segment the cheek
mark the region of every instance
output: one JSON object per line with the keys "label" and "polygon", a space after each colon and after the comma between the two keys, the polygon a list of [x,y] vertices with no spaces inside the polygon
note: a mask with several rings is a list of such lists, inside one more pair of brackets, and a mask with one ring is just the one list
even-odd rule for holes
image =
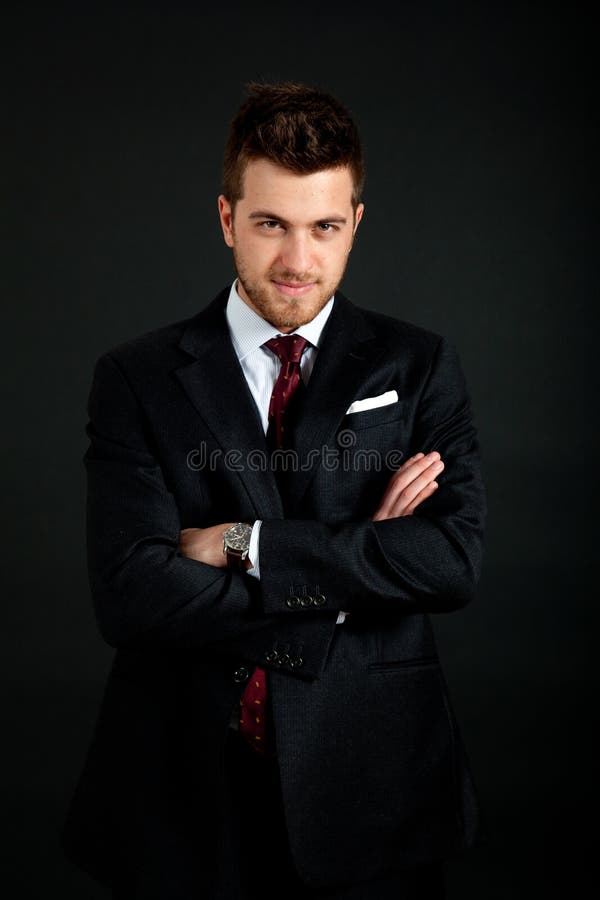
{"label": "cheek", "polygon": [[328,269],[332,272],[339,272],[343,270],[346,265],[348,258],[348,251],[345,247],[341,249],[336,247],[335,252],[329,255],[328,264]]}
{"label": "cheek", "polygon": [[238,246],[238,252],[245,260],[248,265],[253,268],[259,268],[269,264],[269,261],[277,257],[277,251],[275,242],[264,241],[254,236],[247,236]]}

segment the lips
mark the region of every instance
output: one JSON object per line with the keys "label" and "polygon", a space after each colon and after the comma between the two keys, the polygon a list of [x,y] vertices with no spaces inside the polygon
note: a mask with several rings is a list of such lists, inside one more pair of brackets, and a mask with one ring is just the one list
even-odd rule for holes
{"label": "lips", "polygon": [[291,297],[300,297],[306,294],[315,286],[316,282],[300,283],[292,283],[274,280],[273,282],[279,291],[285,295]]}

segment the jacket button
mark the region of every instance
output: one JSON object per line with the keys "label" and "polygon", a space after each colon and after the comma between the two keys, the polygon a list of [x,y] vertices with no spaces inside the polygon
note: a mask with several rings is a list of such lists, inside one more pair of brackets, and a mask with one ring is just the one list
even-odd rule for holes
{"label": "jacket button", "polygon": [[290,663],[290,658],[289,654],[284,652],[285,653],[280,654],[278,660],[278,664],[282,665],[283,666],[288,666]]}
{"label": "jacket button", "polygon": [[290,660],[290,666],[293,668],[302,666],[304,661],[302,657],[292,657]]}
{"label": "jacket button", "polygon": [[325,604],[326,602],[326,598],[322,593],[321,595],[320,593],[315,595],[312,599],[313,604],[316,606],[321,606]]}
{"label": "jacket button", "polygon": [[265,654],[265,658],[267,662],[271,663],[277,661],[278,657],[278,652],[275,650],[270,650]]}
{"label": "jacket button", "polygon": [[232,677],[235,683],[242,683],[248,680],[250,672],[246,666],[239,666],[233,673]]}
{"label": "jacket button", "polygon": [[290,596],[286,598],[286,605],[290,608],[295,608],[299,605],[300,601],[300,598],[296,596]]}
{"label": "jacket button", "polygon": [[313,604],[313,598],[309,595],[303,595],[298,599],[300,599],[300,603],[302,607],[307,607]]}

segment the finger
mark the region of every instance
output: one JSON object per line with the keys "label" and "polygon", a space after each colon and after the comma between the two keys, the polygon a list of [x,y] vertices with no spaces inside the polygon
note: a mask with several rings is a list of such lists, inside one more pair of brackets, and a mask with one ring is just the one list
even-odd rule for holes
{"label": "finger", "polygon": [[408,485],[411,481],[418,477],[424,470],[441,459],[439,452],[433,451],[426,455],[420,455],[413,460],[408,460],[404,467],[401,467],[394,472],[387,486],[393,488],[400,480],[404,486]]}
{"label": "finger", "polygon": [[391,515],[403,515],[408,506],[416,499],[420,493],[440,475],[444,467],[444,463],[440,460],[433,463],[423,472],[401,491],[392,505]]}
{"label": "finger", "polygon": [[424,487],[438,476],[444,467],[443,463],[437,452],[417,461],[398,477],[395,477],[389,482],[377,512],[382,513],[384,518],[401,514],[401,512],[392,512],[392,508],[397,507],[398,501],[403,500],[402,509],[411,502],[414,498]]}
{"label": "finger", "polygon": [[432,451],[427,454],[421,452],[411,457],[396,471],[392,477],[397,476],[401,472],[406,472],[407,469],[415,466],[418,468],[423,468],[435,461],[439,460],[441,457],[439,451]]}
{"label": "finger", "polygon": [[420,493],[424,489],[438,476],[443,468],[443,464],[439,462],[430,467],[416,479],[401,489],[398,485],[398,490],[391,492],[387,499],[385,504],[378,509],[378,518],[390,518],[404,515],[406,510]]}
{"label": "finger", "polygon": [[404,462],[397,471],[405,470],[410,464],[423,457],[424,457],[424,453],[420,452],[405,460]]}
{"label": "finger", "polygon": [[434,494],[438,487],[438,482],[434,481],[428,484],[413,500],[405,509],[402,515],[412,515],[415,509],[426,499],[427,499]]}
{"label": "finger", "polygon": [[[418,454],[415,460],[410,459],[399,469],[395,471],[388,482],[378,508],[386,512],[398,493],[420,474],[431,462],[433,458],[432,454],[425,458],[422,454]],[[435,455],[439,458],[439,453]]]}
{"label": "finger", "polygon": [[384,511],[378,510],[372,520],[379,521],[387,519],[411,515],[419,504],[434,493],[438,486],[438,482],[432,481],[427,484],[414,496],[412,500],[406,496],[406,491],[400,496]]}

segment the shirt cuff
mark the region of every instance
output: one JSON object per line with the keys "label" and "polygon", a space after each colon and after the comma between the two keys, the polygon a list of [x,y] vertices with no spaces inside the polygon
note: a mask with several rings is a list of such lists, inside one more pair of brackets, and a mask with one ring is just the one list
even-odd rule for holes
{"label": "shirt cuff", "polygon": [[253,525],[250,540],[248,556],[253,566],[247,570],[246,574],[250,575],[260,580],[259,555],[259,537],[261,522],[261,520],[256,520]]}

